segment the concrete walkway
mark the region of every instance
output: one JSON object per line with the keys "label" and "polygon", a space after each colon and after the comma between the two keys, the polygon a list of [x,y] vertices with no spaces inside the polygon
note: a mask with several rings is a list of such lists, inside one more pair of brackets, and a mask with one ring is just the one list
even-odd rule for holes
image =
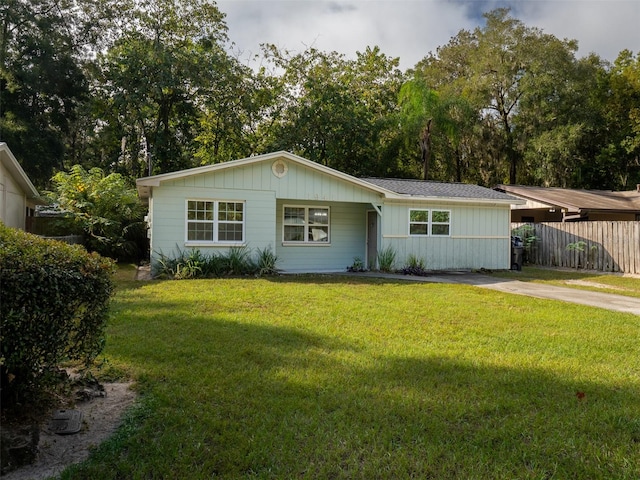
{"label": "concrete walkway", "polygon": [[515,294],[541,298],[557,300],[616,311],[635,314],[640,316],[640,298],[631,297],[614,294],[597,292],[565,287],[493,277],[481,274],[452,272],[440,273],[424,277],[404,275],[386,274],[380,274],[372,272],[352,274],[356,275],[367,275],[406,281],[464,284]]}

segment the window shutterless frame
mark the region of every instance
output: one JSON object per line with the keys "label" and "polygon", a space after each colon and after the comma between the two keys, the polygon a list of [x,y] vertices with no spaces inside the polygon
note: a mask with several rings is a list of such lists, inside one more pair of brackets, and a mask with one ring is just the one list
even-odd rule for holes
{"label": "window shutterless frame", "polygon": [[450,236],[450,225],[451,213],[449,210],[423,209],[409,209],[409,236]]}
{"label": "window shutterless frame", "polygon": [[330,243],[330,208],[321,206],[311,206],[283,205],[283,217],[282,241],[286,244],[317,245],[326,245]]}
{"label": "window shutterless frame", "polygon": [[189,244],[242,244],[245,240],[245,201],[214,200],[204,199],[186,199],[185,243]]}

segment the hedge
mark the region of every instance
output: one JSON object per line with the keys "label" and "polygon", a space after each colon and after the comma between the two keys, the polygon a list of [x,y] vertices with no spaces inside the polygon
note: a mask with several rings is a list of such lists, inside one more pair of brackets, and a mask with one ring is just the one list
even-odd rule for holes
{"label": "hedge", "polygon": [[0,224],[0,365],[3,406],[20,401],[27,395],[45,387],[62,361],[82,361],[89,365],[104,347],[104,332],[107,320],[109,299],[113,291],[112,275],[115,269],[115,263],[94,253],[87,253],[83,247],[44,239]]}

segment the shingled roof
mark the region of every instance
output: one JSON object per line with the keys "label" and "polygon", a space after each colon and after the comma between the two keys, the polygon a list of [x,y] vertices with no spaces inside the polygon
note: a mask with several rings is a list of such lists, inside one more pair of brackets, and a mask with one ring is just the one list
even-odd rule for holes
{"label": "shingled roof", "polygon": [[583,190],[513,185],[497,185],[496,189],[527,200],[531,200],[565,209],[569,212],[579,212],[584,210],[599,211],[615,211],[622,212],[627,211],[640,212],[640,187],[635,191],[624,191],[618,192],[599,190]]}
{"label": "shingled roof", "polygon": [[501,192],[473,184],[451,183],[405,179],[369,178],[360,178],[364,181],[401,195],[425,198],[450,198],[475,200],[479,199],[486,200],[498,200],[502,201],[509,200],[519,203],[516,198]]}

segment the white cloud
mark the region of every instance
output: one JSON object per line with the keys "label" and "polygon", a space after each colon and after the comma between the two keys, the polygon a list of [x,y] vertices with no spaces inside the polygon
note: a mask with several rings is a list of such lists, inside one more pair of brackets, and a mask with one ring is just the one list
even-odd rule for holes
{"label": "white cloud", "polygon": [[578,39],[581,57],[592,52],[612,61],[623,48],[640,51],[640,0],[527,0],[350,0],[223,0],[218,2],[219,9],[226,14],[230,38],[243,53],[242,59],[260,53],[259,44],[268,43],[297,52],[312,46],[322,51],[337,51],[351,57],[368,46],[378,46],[385,55],[400,57],[403,70],[411,67],[430,52],[445,44],[462,29],[471,30],[483,23],[482,13],[501,6],[512,6],[512,15],[531,27],[538,27],[559,38]]}
{"label": "white cloud", "polygon": [[560,38],[578,39],[580,57],[591,53],[595,53],[612,62],[623,49],[628,49],[638,53],[640,49],[640,0],[593,0],[573,1],[567,0],[559,2],[545,2],[545,7],[529,18],[527,22],[544,29],[547,33],[551,33]]}

